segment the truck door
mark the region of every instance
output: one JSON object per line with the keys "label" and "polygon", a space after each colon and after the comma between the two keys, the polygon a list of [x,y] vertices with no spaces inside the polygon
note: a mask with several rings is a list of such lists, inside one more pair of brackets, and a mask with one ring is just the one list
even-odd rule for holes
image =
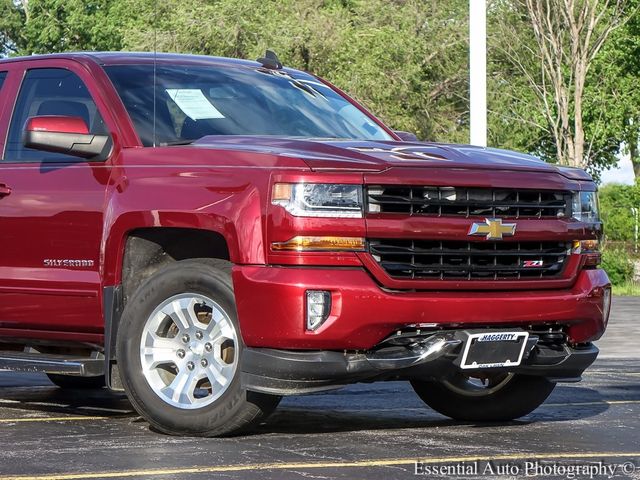
{"label": "truck door", "polygon": [[[108,162],[94,162],[63,154],[51,153],[25,148],[22,139],[26,120],[33,116],[56,115],[79,117],[85,121],[91,133],[107,134],[102,115],[80,75],[88,75],[79,68],[70,65],[63,68],[25,68],[13,73],[23,78],[14,104],[15,92],[3,92],[3,96],[13,94],[5,109],[3,125],[7,126],[5,147],[0,152],[0,335],[46,337],[45,331],[77,333],[101,333],[103,326],[101,306],[100,252],[103,224],[103,206],[109,174]],[[24,65],[38,65],[34,61]]]}

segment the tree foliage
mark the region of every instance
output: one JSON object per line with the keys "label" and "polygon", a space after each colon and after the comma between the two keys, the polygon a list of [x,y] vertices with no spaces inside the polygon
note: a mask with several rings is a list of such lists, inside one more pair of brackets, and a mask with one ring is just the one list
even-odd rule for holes
{"label": "tree foliage", "polygon": [[23,0],[14,8],[11,0],[1,0],[10,14],[0,21],[0,31],[5,32],[4,47],[21,54],[50,51],[103,49],[154,50],[249,58],[261,57],[267,48],[274,49],[287,65],[307,70],[324,77],[356,97],[394,128],[416,132],[421,138],[466,141],[468,135],[467,116],[467,0],[444,2],[436,0],[91,0]]}
{"label": "tree foliage", "polygon": [[128,30],[124,43],[132,47],[151,48],[155,37],[162,51],[181,51],[247,58],[258,58],[268,48],[274,48],[286,64],[321,75],[355,96],[395,128],[415,131],[421,138],[463,140],[468,136],[462,119],[466,109],[467,71],[458,67],[466,62],[466,1],[460,0],[444,3],[436,0],[391,2],[386,0],[348,1],[298,0],[249,2],[242,0],[211,2],[166,0],[162,7],[178,15],[160,15],[157,33],[151,28],[153,21],[140,22],[137,28]]}
{"label": "tree foliage", "polygon": [[[632,51],[624,52],[614,46],[628,35],[627,22],[634,21],[637,10],[637,0],[504,0],[494,2],[492,46],[495,52],[493,86],[508,98],[498,97],[492,105],[497,115],[491,125],[493,137],[501,140],[510,133],[504,126],[507,119],[515,123],[510,124],[515,132],[514,147],[531,149],[547,160],[590,169],[595,174],[615,162],[626,130],[625,123],[630,112],[626,112],[623,97],[629,95],[631,85],[621,85],[617,80],[625,74],[619,66],[632,63]],[[610,64],[613,55],[618,55],[621,65]]]}
{"label": "tree foliage", "polygon": [[113,16],[112,8],[115,3],[111,0],[0,0],[0,46],[5,51],[22,54],[44,53],[77,50],[116,50],[122,47],[118,22]]}
{"label": "tree foliage", "polygon": [[[306,70],[325,77],[357,98],[394,128],[416,132],[421,139],[465,143],[468,138],[468,0],[215,0],[0,0],[0,51],[13,55],[75,50],[153,50],[251,58],[261,56],[267,47],[276,50],[285,64]],[[640,71],[640,15],[628,15],[640,0],[620,0],[628,10],[619,10],[618,0],[489,0],[489,138],[492,145],[529,152],[549,160],[584,165],[595,174],[612,163],[621,147],[629,151],[639,167],[638,140],[640,124],[640,89],[636,87]],[[582,11],[601,14],[589,40],[577,34],[578,42],[571,42],[570,27]],[[542,47],[550,35],[562,40],[562,47],[551,52],[551,63],[545,59]],[[559,100],[550,81],[549,64],[560,78],[564,96]],[[550,14],[550,24],[536,34],[534,12]],[[576,59],[581,51],[587,52],[588,65],[580,63],[583,76],[578,80]],[[573,10],[543,10],[555,6],[572,6]],[[576,124],[580,124],[583,134],[576,131]]]}
{"label": "tree foliage", "polygon": [[635,216],[633,209],[640,209],[640,180],[634,186],[613,184],[602,187],[600,191],[600,204],[603,219],[606,225],[606,230],[605,232],[607,239],[614,241],[623,241],[627,242],[634,239],[635,221]]}
{"label": "tree foliage", "polygon": [[[611,137],[624,142],[623,151],[630,154],[633,164],[636,178],[640,178],[640,152],[638,148],[640,137],[640,90],[638,82],[640,75],[640,11],[636,11],[623,26],[612,34],[612,38],[604,45],[602,53],[598,58],[594,67],[596,70],[595,74],[605,86],[606,90],[610,92],[614,100],[608,106],[612,120],[609,128]],[[635,9],[640,8],[640,1],[635,0]]]}
{"label": "tree foliage", "polygon": [[607,273],[611,282],[615,286],[621,286],[633,280],[634,274],[634,263],[624,250],[617,248],[612,249],[608,249],[603,252],[602,267]]}

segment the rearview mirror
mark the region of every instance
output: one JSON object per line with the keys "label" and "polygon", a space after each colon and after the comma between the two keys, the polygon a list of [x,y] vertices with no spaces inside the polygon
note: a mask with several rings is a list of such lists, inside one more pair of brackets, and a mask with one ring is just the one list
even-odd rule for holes
{"label": "rearview mirror", "polygon": [[393,133],[399,137],[402,141],[409,142],[415,142],[419,141],[419,140],[415,134],[410,132],[402,131],[393,131]]}
{"label": "rearview mirror", "polygon": [[107,159],[111,146],[110,137],[106,135],[95,135],[90,133],[87,125],[81,117],[50,115],[52,116],[37,116],[29,118],[26,123],[23,138],[23,143],[25,147],[33,149],[76,156],[87,159],[102,160]]}

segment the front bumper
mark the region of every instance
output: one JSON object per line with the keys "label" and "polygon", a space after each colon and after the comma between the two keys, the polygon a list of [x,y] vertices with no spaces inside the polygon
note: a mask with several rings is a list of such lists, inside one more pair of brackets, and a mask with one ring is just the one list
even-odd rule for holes
{"label": "front bumper", "polygon": [[[355,382],[395,379],[426,379],[443,380],[459,371],[459,361],[468,331],[458,330],[433,334],[407,346],[390,346],[367,352],[355,353],[328,351],[296,351],[256,348],[247,348],[243,355],[242,378],[243,387],[248,390],[277,395],[303,394],[338,388]],[[566,345],[538,344],[538,337],[530,336],[522,362],[518,367],[497,368],[479,371],[483,373],[506,371],[524,375],[542,376],[554,382],[579,380],[584,370],[594,362],[599,351],[592,343],[573,348]]]}
{"label": "front bumper", "polygon": [[[605,310],[605,294],[611,287],[605,271],[597,269],[580,271],[573,286],[567,289],[519,291],[391,291],[382,289],[363,268],[234,266],[233,277],[239,319],[244,342],[249,347],[294,350],[369,350],[396,330],[415,329],[439,331],[451,329],[501,327],[507,326],[527,329],[544,324],[555,324],[563,326],[570,344],[581,344],[597,340],[605,331],[608,314]],[[329,290],[332,295],[331,313],[327,321],[316,331],[306,331],[305,326],[305,290]]]}

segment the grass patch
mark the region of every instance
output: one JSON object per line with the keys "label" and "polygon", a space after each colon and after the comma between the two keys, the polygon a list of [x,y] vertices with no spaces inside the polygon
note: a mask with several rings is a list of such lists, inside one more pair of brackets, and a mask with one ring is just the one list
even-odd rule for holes
{"label": "grass patch", "polygon": [[613,285],[612,290],[614,295],[625,296],[640,296],[640,284],[632,281],[628,281],[618,285]]}

